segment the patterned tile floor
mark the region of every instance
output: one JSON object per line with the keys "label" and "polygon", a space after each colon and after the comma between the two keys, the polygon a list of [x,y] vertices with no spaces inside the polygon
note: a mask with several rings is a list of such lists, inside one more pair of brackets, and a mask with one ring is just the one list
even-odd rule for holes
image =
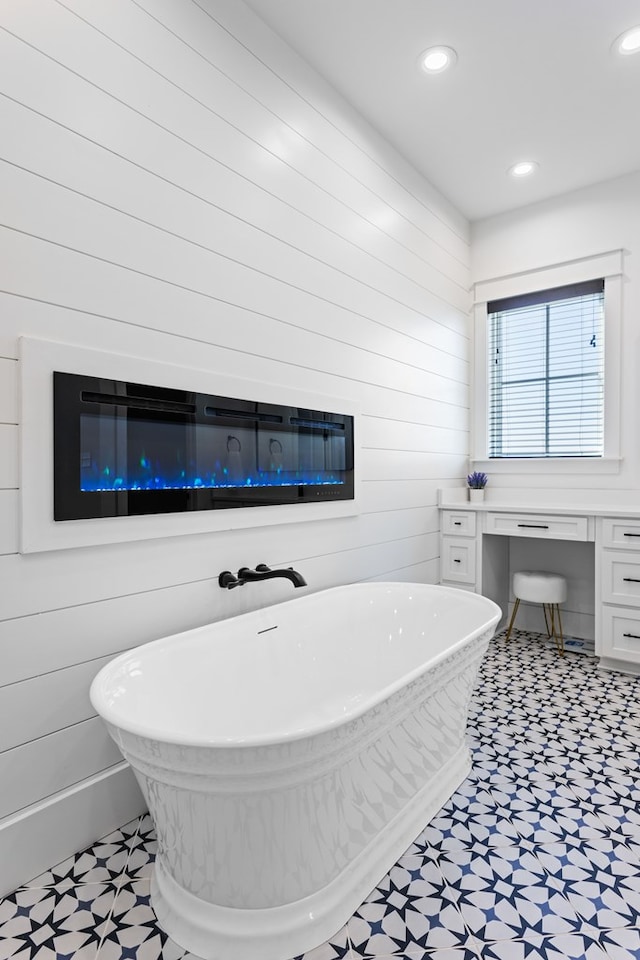
{"label": "patterned tile floor", "polygon": [[[305,960],[360,960],[371,957],[401,960],[578,960],[639,960],[640,948],[640,679],[598,671],[593,658],[572,652],[562,661],[541,636],[517,631],[507,648],[502,637],[492,640],[474,695],[468,730],[474,761],[473,772],[332,941],[305,955]],[[147,816],[118,830],[0,901],[0,960],[179,960],[187,955],[158,929],[149,898],[149,878],[155,851],[153,826]]]}

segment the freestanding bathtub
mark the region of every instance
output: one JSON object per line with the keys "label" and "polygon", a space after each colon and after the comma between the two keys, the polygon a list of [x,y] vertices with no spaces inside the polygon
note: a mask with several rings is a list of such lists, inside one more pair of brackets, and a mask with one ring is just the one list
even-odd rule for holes
{"label": "freestanding bathtub", "polygon": [[152,884],[152,900],[160,925],[179,945],[208,960],[287,960],[320,944],[336,933],[467,775],[471,758],[464,737],[468,704],[480,662],[501,613],[491,600],[462,590],[421,584],[377,583],[336,587],[146,644],[116,658],[99,672],[91,687],[91,701],[134,770],[156,825],[159,849]]}

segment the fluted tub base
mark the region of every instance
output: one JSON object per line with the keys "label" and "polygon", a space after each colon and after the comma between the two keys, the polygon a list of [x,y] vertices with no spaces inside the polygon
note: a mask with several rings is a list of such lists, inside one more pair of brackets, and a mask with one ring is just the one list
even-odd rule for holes
{"label": "fluted tub base", "polygon": [[198,898],[178,884],[164,867],[161,858],[157,860],[151,882],[151,899],[160,927],[180,946],[205,960],[290,960],[324,943],[340,930],[388,870],[395,863],[469,773],[471,765],[468,748],[463,745],[430,782],[424,786],[353,862],[326,887],[303,899],[284,905],[261,909],[242,909],[218,906]]}

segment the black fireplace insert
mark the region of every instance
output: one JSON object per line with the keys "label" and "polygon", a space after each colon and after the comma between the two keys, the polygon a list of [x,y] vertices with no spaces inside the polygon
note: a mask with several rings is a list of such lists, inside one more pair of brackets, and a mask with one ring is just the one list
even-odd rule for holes
{"label": "black fireplace insert", "polygon": [[57,521],[349,499],[354,497],[354,418],[349,415],[58,372],[54,372],[54,517]]}

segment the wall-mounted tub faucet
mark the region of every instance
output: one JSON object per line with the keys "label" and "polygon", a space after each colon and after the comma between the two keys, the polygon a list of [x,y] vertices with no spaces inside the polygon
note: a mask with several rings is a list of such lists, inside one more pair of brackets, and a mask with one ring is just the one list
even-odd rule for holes
{"label": "wall-mounted tub faucet", "polygon": [[265,564],[258,564],[254,570],[247,567],[241,567],[236,576],[230,571],[224,571],[219,574],[218,580],[220,587],[228,589],[243,585],[248,582],[258,581],[277,578],[286,578],[296,587],[306,586],[306,581],[300,573],[292,568],[272,569]]}

